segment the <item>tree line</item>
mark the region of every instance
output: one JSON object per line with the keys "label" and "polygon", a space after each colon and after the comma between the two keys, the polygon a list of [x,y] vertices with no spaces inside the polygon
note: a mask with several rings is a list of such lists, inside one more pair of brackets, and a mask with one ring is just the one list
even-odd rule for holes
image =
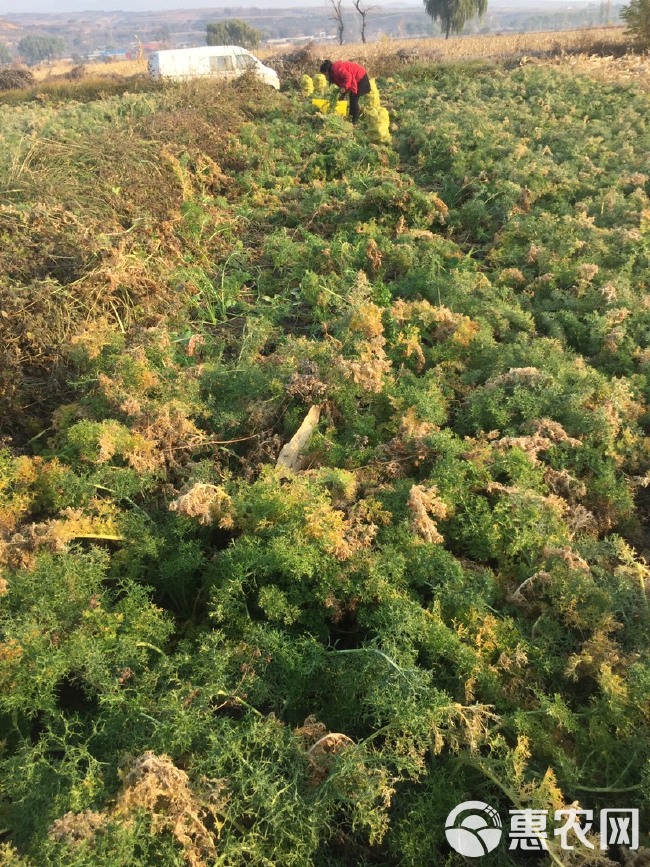
{"label": "tree line", "polygon": [[[425,9],[434,21],[439,20],[447,38],[452,33],[460,33],[468,21],[477,16],[482,16],[487,8],[487,0],[424,0]],[[231,19],[224,21],[207,23],[207,45],[237,45],[251,49],[257,47],[263,35],[261,31],[253,27],[241,19]],[[332,10],[331,16],[336,25],[338,42],[343,45],[345,28],[344,13],[344,0],[329,0]],[[352,0],[353,5],[360,18],[361,36],[362,43],[366,43],[366,32],[368,15],[380,6],[370,4],[364,0]]]}
{"label": "tree line", "polygon": [[[29,66],[45,61],[51,60],[61,55],[65,50],[65,40],[57,36],[47,36],[29,35],[24,37],[18,42],[17,49],[20,56]],[[0,65],[6,65],[11,63],[13,59],[11,51],[4,43],[0,43]]]}
{"label": "tree line", "polygon": [[[482,19],[487,10],[489,0],[423,0],[426,13],[439,25],[446,38],[453,34],[457,35],[462,33],[468,23],[476,18]],[[224,21],[208,23],[207,28],[207,45],[233,44],[248,48],[256,48],[263,36],[262,32],[241,19],[232,19]],[[629,4],[623,8],[621,16],[628,26],[628,30],[639,47],[644,48],[650,47],[650,0],[630,0]],[[330,18],[335,22],[338,44],[343,44],[345,40],[346,13],[345,0],[328,0],[331,10]],[[381,7],[362,0],[352,0],[352,5],[360,17],[361,43],[367,42],[367,26],[369,14]]]}

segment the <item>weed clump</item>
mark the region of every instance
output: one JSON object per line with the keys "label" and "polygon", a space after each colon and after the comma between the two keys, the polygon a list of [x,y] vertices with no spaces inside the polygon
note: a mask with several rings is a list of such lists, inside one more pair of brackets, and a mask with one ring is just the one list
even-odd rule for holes
{"label": "weed clump", "polygon": [[32,86],[34,82],[33,74],[28,69],[12,68],[0,69],[0,91],[19,89],[26,88]]}
{"label": "weed clump", "polygon": [[122,771],[123,790],[118,797],[115,809],[115,814],[125,818],[137,811],[144,810],[150,815],[152,831],[156,833],[167,832],[172,834],[180,844],[184,858],[189,867],[203,867],[212,863],[217,854],[216,838],[223,823],[224,810],[227,802],[227,794],[223,788],[213,784],[207,797],[200,801],[190,787],[187,774],[175,766],[167,755],[158,756],[150,750],[126,764]]}

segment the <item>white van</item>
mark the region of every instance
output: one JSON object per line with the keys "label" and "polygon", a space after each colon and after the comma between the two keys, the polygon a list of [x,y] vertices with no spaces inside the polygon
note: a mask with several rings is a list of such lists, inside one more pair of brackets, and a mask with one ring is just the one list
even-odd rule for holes
{"label": "white van", "polygon": [[251,68],[266,83],[278,90],[280,86],[279,78],[276,71],[266,66],[248,50],[237,46],[206,46],[193,48],[165,50],[151,54],[148,63],[149,75],[155,79],[169,79],[180,80],[201,77],[212,77],[228,80],[235,79]]}

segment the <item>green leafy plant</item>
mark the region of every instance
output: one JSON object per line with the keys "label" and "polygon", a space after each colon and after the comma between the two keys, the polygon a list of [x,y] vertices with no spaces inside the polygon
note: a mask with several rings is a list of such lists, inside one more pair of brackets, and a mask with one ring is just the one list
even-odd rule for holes
{"label": "green leafy plant", "polygon": [[[78,101],[73,87],[61,97],[5,107],[0,179],[6,202],[0,210],[0,395],[4,438],[0,455],[1,862],[18,867],[245,864],[299,866],[458,864],[443,833],[446,814],[461,801],[478,797],[498,808],[556,810],[575,800],[589,810],[620,798],[644,811],[650,776],[647,535],[649,348],[648,96],[641,91],[542,67],[415,67],[380,83],[396,125],[390,146],[374,144],[339,117],[313,114],[300,93],[267,93],[248,81],[216,90],[204,81]],[[515,865],[517,855],[502,847],[493,863]],[[292,439],[295,454],[290,466],[277,458]],[[293,439],[308,418],[310,437]]]}

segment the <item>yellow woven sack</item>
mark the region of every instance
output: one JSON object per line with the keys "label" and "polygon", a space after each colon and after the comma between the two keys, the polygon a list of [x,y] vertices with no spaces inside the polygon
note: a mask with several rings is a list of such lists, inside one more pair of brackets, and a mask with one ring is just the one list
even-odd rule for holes
{"label": "yellow woven sack", "polygon": [[[331,111],[332,107],[328,99],[317,98],[313,98],[312,103],[320,112],[327,113]],[[348,112],[348,103],[345,101],[338,101],[334,107],[334,111],[341,116],[346,116]]]}
{"label": "yellow woven sack", "polygon": [[306,74],[301,77],[301,92],[303,96],[307,97],[311,95],[314,91],[314,83],[312,79],[309,75]]}
{"label": "yellow woven sack", "polygon": [[370,109],[375,109],[380,107],[380,99],[379,94],[377,90],[371,90],[369,94],[365,98],[366,107]]}
{"label": "yellow woven sack", "polygon": [[375,78],[370,78],[370,93],[365,98],[365,104],[367,109],[375,109],[380,107],[380,97]]}
{"label": "yellow woven sack", "polygon": [[314,83],[314,89],[316,93],[320,95],[325,93],[329,85],[326,76],[321,73],[317,73],[313,79]]}
{"label": "yellow woven sack", "polygon": [[390,143],[391,139],[390,132],[390,120],[388,112],[385,108],[381,107],[368,109],[365,113],[364,116],[368,130],[368,137],[372,142],[385,144]]}

